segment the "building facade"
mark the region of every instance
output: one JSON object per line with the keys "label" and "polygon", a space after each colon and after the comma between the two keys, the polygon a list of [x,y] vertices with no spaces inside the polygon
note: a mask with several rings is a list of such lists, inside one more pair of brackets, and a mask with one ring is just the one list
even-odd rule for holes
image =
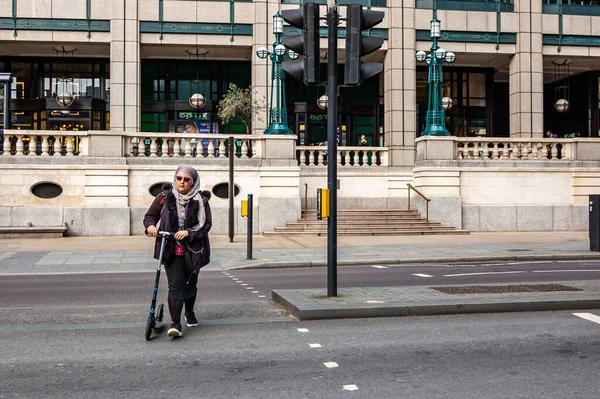
{"label": "building facade", "polygon": [[[273,45],[273,15],[279,10],[299,7],[301,0],[254,0],[206,1],[184,0],[0,0],[0,70],[14,76],[9,92],[1,91],[1,100],[9,102],[8,126],[0,119],[4,133],[0,163],[0,226],[65,225],[73,235],[140,234],[141,216],[161,183],[170,180],[177,164],[190,163],[200,168],[204,188],[218,192],[226,180],[231,136],[235,137],[237,203],[253,192],[259,220],[255,232],[266,231],[297,218],[305,205],[313,209],[317,187],[325,187],[327,154],[325,150],[327,114],[316,102],[326,92],[323,86],[308,87],[288,76],[285,81],[288,124],[293,134],[285,137],[263,135],[269,123],[268,107],[259,108],[249,128],[238,117],[225,124],[217,117],[219,103],[231,85],[251,87],[255,99],[268,102],[271,79],[271,61],[256,56],[257,49]],[[600,192],[600,98],[600,9],[596,1],[546,0],[360,0],[363,6],[386,12],[384,21],[368,33],[385,39],[383,47],[366,59],[384,64],[384,71],[355,88],[341,87],[339,104],[340,148],[334,159],[340,164],[339,206],[357,208],[406,207],[409,182],[431,197],[431,217],[460,228],[475,230],[579,230],[587,228],[586,195]],[[451,98],[453,107],[445,112],[450,138],[422,138],[427,107],[427,68],[416,63],[415,52],[431,47],[429,28],[434,6],[442,26],[441,47],[456,54],[456,62],[444,66],[443,96]],[[227,200],[215,195],[216,233],[226,233]],[[325,24],[322,20],[321,49],[323,73],[327,57]],[[189,98],[199,92],[207,100],[203,108],[195,108]],[[339,61],[344,61],[344,36],[340,28]],[[237,231],[243,232],[245,223],[237,220]],[[283,35],[293,33],[293,28],[286,26]],[[547,129],[555,135],[545,139]],[[346,14],[341,0],[341,17]]]}

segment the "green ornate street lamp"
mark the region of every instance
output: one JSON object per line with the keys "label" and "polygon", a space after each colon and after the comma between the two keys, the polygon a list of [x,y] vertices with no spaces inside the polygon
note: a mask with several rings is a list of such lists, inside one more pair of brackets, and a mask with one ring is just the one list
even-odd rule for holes
{"label": "green ornate street lamp", "polygon": [[429,54],[422,50],[417,51],[415,59],[419,62],[424,62],[429,66],[428,77],[428,108],[426,118],[426,125],[425,130],[420,134],[423,136],[450,136],[450,133],[446,130],[445,121],[444,104],[442,104],[442,89],[443,77],[442,62],[453,63],[457,56],[452,52],[447,52],[438,46],[438,41],[441,35],[441,22],[437,19],[436,0],[433,0],[433,18],[430,25],[431,28],[430,33],[433,43]]}
{"label": "green ornate street lamp", "polygon": [[259,48],[256,52],[257,56],[262,59],[270,57],[272,64],[272,81],[270,103],[269,125],[264,134],[294,134],[289,128],[287,122],[287,110],[285,102],[285,86],[284,84],[285,74],[281,67],[281,63],[286,55],[291,59],[296,60],[299,56],[297,53],[287,50],[280,40],[283,32],[283,18],[278,11],[273,17],[273,31],[275,36],[275,40],[272,53],[263,47]]}

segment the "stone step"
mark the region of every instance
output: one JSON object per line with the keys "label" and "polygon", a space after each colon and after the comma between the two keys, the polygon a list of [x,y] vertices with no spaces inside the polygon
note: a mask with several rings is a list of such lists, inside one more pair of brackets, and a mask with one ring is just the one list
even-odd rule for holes
{"label": "stone step", "polygon": [[[338,231],[338,235],[367,236],[382,236],[386,235],[393,236],[416,235],[466,235],[471,233],[467,230],[458,230],[454,229],[442,230],[424,230],[416,229],[414,230],[392,231],[353,232],[351,231]],[[267,231],[263,233],[266,236],[298,235],[327,236],[327,231],[298,231],[284,233],[273,231]]]}
{"label": "stone step", "polygon": [[67,231],[67,226],[61,226],[41,227],[37,226],[18,226],[14,227],[0,227],[0,238],[56,238],[63,237]]}
{"label": "stone step", "polygon": [[[359,228],[361,227],[343,226],[338,226],[338,232],[341,231],[367,232],[376,231],[390,231],[395,230],[399,231],[420,229],[418,230],[452,230],[455,228],[453,227],[439,225],[433,226],[420,225],[418,226],[379,226],[371,228],[369,227]],[[306,229],[302,228],[291,228],[287,226],[285,227],[275,227],[275,232],[298,231],[326,231],[328,226],[308,226]]]}

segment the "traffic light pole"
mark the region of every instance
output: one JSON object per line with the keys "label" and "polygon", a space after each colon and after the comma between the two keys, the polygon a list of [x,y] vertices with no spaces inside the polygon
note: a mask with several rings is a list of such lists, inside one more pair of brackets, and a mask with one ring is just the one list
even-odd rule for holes
{"label": "traffic light pole", "polygon": [[337,297],[337,116],[338,112],[337,45],[338,10],[335,1],[328,0],[328,11],[327,15],[328,35],[328,93],[329,99],[328,103],[327,126],[328,158],[327,163],[328,169],[327,178],[328,182],[327,184],[330,194],[330,214],[328,220],[328,233],[327,258],[328,284],[327,293],[328,297]]}

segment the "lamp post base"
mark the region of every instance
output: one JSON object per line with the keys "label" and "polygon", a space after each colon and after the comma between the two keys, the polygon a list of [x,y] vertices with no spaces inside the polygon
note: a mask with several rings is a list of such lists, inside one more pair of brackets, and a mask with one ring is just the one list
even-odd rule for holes
{"label": "lamp post base", "polygon": [[265,135],[280,134],[278,135],[287,134],[289,135],[294,134],[293,133],[286,124],[273,122],[269,126],[265,131],[264,133]]}
{"label": "lamp post base", "polygon": [[421,136],[451,136],[451,135],[445,127],[446,126],[440,125],[429,125],[431,126],[427,126],[425,130],[421,133]]}

